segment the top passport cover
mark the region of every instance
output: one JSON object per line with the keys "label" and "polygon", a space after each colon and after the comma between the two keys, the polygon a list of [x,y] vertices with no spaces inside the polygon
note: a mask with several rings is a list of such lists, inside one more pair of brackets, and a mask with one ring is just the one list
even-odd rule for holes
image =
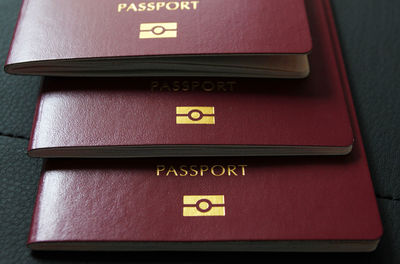
{"label": "top passport cover", "polygon": [[[305,7],[303,0],[211,0],[185,1],[154,1],[86,0],[76,1],[54,0],[24,0],[21,9],[5,68],[11,64],[57,60],[126,57],[160,55],[236,54],[304,54],[311,51],[311,40]],[[146,27],[142,25],[149,23],[177,23],[177,38],[145,39],[138,38]],[[127,8],[121,9],[121,4],[126,4]],[[130,7],[132,3],[137,8]]]}
{"label": "top passport cover", "polygon": [[[343,85],[348,83],[346,77],[340,74],[342,63],[334,25],[330,26],[325,13],[318,8],[318,4],[308,4],[308,11],[310,18],[314,50],[310,56],[311,74],[308,78],[299,80],[188,78],[46,78],[38,103],[28,151],[31,156],[35,156],[34,151],[44,149],[57,149],[63,151],[73,147],[95,147],[132,146],[191,145],[225,145],[248,146],[315,146],[349,148],[353,142],[353,136],[343,92]],[[213,112],[202,121],[213,120],[214,124],[177,124],[178,116],[185,118],[185,113],[176,113],[179,107],[199,107],[199,106],[211,108]],[[241,155],[241,151],[237,150],[236,155]],[[86,156],[83,151],[80,156]]]}

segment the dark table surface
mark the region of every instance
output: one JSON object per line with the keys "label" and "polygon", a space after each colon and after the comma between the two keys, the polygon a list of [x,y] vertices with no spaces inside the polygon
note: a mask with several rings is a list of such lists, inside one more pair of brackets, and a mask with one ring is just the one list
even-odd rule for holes
{"label": "dark table surface", "polygon": [[[0,243],[0,263],[104,263],[127,262],[131,263],[178,262],[182,263],[223,262],[240,261],[245,263],[256,260],[263,262],[301,262],[299,261],[366,263],[400,263],[400,72],[400,0],[332,0],[335,17],[351,87],[367,154],[376,195],[384,227],[384,234],[377,250],[371,253],[338,253],[334,254],[288,253],[152,253],[117,253],[31,252],[25,245],[29,229],[41,167],[42,160],[27,157],[26,152],[32,123],[33,115],[41,78],[35,77],[12,76],[0,71]],[[20,6],[22,0],[0,0],[0,61],[5,61]]]}

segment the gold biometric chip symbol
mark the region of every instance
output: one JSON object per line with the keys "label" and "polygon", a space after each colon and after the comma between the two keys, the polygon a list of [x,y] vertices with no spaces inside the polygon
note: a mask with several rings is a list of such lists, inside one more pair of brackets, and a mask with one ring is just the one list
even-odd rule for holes
{"label": "gold biometric chip symbol", "polygon": [[186,217],[209,216],[225,216],[225,206],[224,195],[185,195],[183,198],[183,216]]}
{"label": "gold biometric chip symbol", "polygon": [[187,106],[185,107],[176,107],[176,124],[209,124],[214,125],[215,123],[215,111],[214,107],[196,106]]}
{"label": "gold biometric chip symbol", "polygon": [[170,22],[166,23],[144,23],[140,24],[140,33],[139,38],[141,39],[145,39],[166,38],[177,38],[177,22]]}

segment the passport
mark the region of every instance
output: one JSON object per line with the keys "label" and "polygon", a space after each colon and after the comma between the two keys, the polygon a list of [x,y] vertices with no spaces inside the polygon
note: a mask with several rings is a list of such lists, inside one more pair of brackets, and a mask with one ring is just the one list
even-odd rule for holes
{"label": "passport", "polygon": [[23,2],[5,66],[5,71],[14,74],[71,76],[197,76],[301,78],[306,77],[309,73],[308,55],[312,49],[311,38],[305,6],[303,0],[234,0],[206,0],[176,1],[167,0],[151,1],[136,0],[132,1],[102,0],[69,1],[59,0],[25,0]]}
{"label": "passport", "polygon": [[307,79],[293,80],[253,78],[168,77],[136,78],[85,78],[81,77],[67,78],[45,77],[36,112],[28,153],[31,157],[142,157],[195,156],[254,156],[277,155],[346,155],[351,151],[353,143],[353,134],[344,95],[344,89],[348,79],[339,72],[342,65],[334,24],[330,24],[322,4],[312,0],[307,4],[313,43],[313,52],[310,56],[310,65],[313,70]]}
{"label": "passport", "polygon": [[27,246],[33,250],[140,251],[259,251],[355,252],[373,251],[378,245],[382,232],[382,226],[360,133],[351,99],[350,91],[346,90],[355,137],[354,148],[350,155],[333,157],[299,157],[163,158],[141,159],[49,159],[45,162],[39,187]]}
{"label": "passport", "polygon": [[359,252],[375,250],[382,234],[381,221],[364,153],[358,138],[354,150],[349,156],[333,157],[287,157],[215,158],[117,159],[50,159],[46,161],[40,183],[27,246],[34,250],[68,250],[103,251],[107,250],[158,251],[172,250],[207,251],[258,251]]}
{"label": "passport", "polygon": [[117,78],[45,78],[39,98],[28,148],[28,154],[32,157],[99,157],[104,158],[137,157],[200,156],[259,156],[292,155],[345,155],[351,152],[353,144],[353,134],[344,97],[341,80],[334,77],[338,70],[328,72],[326,67],[320,67],[314,71],[311,78],[297,81],[289,80],[256,79],[192,78]]}

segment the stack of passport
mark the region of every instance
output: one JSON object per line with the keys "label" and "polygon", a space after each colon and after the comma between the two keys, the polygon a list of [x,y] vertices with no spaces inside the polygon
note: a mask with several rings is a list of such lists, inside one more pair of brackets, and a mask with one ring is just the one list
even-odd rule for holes
{"label": "stack of passport", "polygon": [[93,0],[77,1],[49,0],[24,0],[5,67],[10,74],[45,75],[37,105],[28,152],[31,157],[46,158],[40,183],[27,246],[34,250],[119,250],[262,251],[372,251],[377,247],[382,231],[380,218],[330,5],[329,0],[258,0],[138,1]]}

